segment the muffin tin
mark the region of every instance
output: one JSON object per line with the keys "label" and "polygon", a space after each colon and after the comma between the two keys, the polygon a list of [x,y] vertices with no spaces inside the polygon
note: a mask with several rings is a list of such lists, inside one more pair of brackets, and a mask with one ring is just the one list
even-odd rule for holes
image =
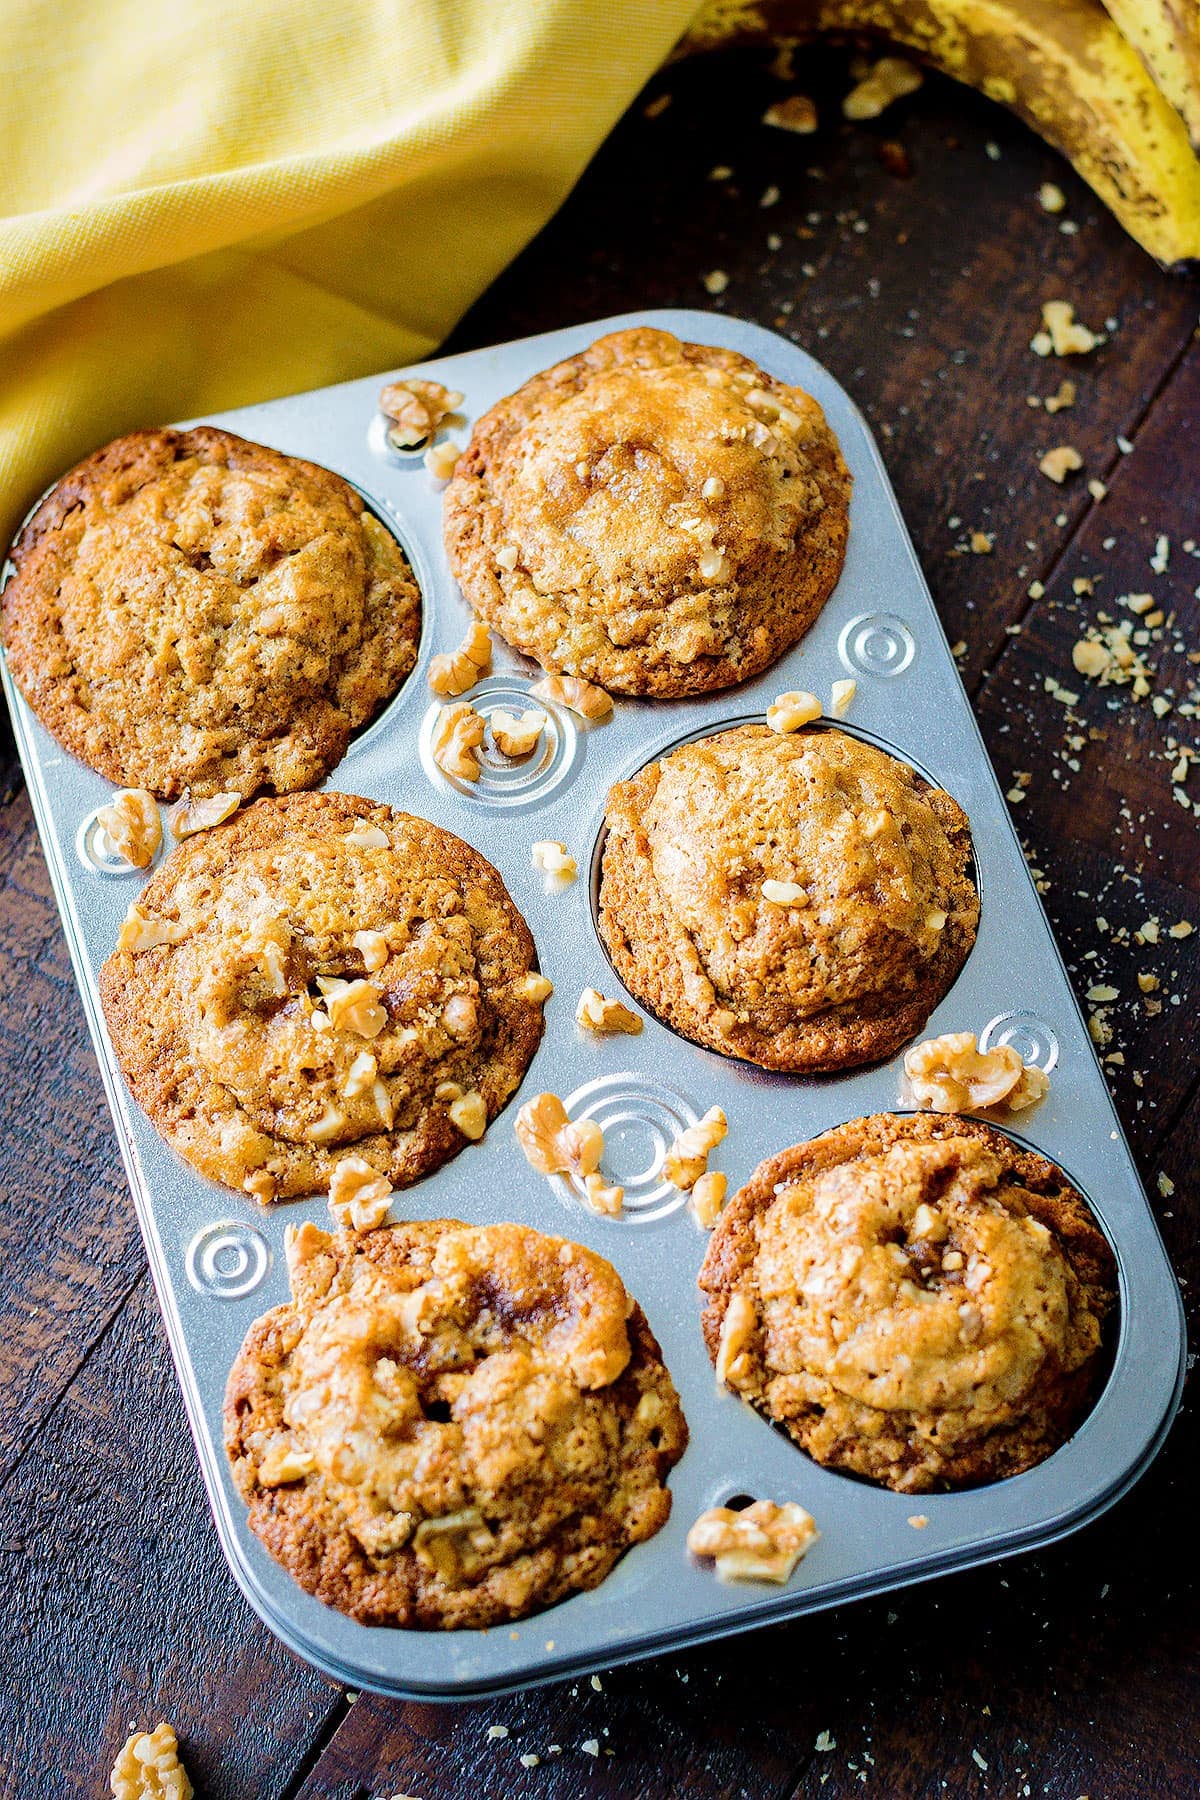
{"label": "muffin tin", "polygon": [[[417,454],[391,451],[375,400],[384,375],[223,415],[208,421],[333,468],[355,483],[405,545],[424,596],[418,665],[399,695],[357,739],[327,785],[419,813],[468,839],[495,863],[533,931],[543,971],[555,982],[544,1038],[520,1090],[481,1142],[395,1200],[393,1216],[512,1220],[579,1240],[610,1259],[645,1309],[681,1395],[692,1443],[669,1481],[675,1505],[667,1528],[629,1553],[601,1586],[511,1627],[443,1633],[360,1626],[307,1596],[249,1533],[222,1449],[224,1380],[250,1321],[287,1296],[283,1231],[307,1218],[329,1224],[324,1197],[265,1210],[200,1178],[168,1149],[127,1093],[105,1033],[94,977],[145,877],[106,856],[93,818],[110,787],[56,746],[4,676],[25,770],[223,1549],[248,1601],[293,1651],[353,1686],[413,1697],[454,1699],[577,1674],[780,1620],[1047,1543],[1096,1517],[1131,1485],[1159,1447],[1179,1399],[1185,1343],[1178,1289],[875,445],[852,401],[818,362],[770,332],[720,314],[668,311],[614,318],[422,365],[420,371],[464,392],[467,422],[537,372],[612,330],[645,323],[740,351],[821,401],[855,478],[849,551],[838,589],[805,639],[763,675],[737,689],[695,700],[617,701],[612,719],[593,726],[554,706],[541,747],[522,765],[488,755],[477,787],[444,777],[429,746],[437,701],[425,681],[431,655],[457,646],[470,616],[441,554],[441,495]],[[718,1390],[701,1338],[696,1278],[708,1239],[658,1168],[669,1139],[715,1102],[727,1111],[730,1133],[713,1158],[734,1191],[764,1156],[860,1114],[907,1108],[901,1060],[818,1080],[774,1075],[694,1046],[648,1015],[641,1036],[598,1039],[574,1026],[574,1006],[585,985],[625,999],[595,932],[595,881],[607,788],[684,740],[761,716],[776,693],[802,687],[823,696],[845,674],[858,685],[844,728],[889,749],[956,797],[970,817],[982,909],[977,943],[926,1031],[975,1030],[986,1045],[1006,1041],[1053,1074],[1049,1095],[1010,1135],[1057,1161],[1090,1201],[1117,1254],[1121,1306],[1111,1375],[1076,1435],[1042,1465],[1004,1482],[952,1494],[902,1496],[819,1467],[731,1393]],[[803,1503],[823,1533],[784,1589],[721,1584],[685,1552],[686,1531],[701,1510],[740,1494]],[[520,1101],[548,1087],[605,1129],[605,1173],[626,1186],[625,1213],[615,1221],[590,1212],[566,1180],[539,1177],[522,1158],[511,1125]],[[493,672],[468,696],[481,712],[522,704],[540,671],[496,640]],[[573,887],[548,895],[529,858],[532,841],[562,840],[580,867]]]}

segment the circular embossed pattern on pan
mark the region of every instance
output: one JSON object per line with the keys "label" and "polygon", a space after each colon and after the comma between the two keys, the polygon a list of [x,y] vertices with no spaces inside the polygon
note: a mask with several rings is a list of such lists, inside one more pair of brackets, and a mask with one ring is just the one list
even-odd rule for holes
{"label": "circular embossed pattern on pan", "polygon": [[[667,1083],[640,1071],[626,1070],[597,1078],[572,1092],[564,1103],[571,1120],[592,1119],[601,1129],[604,1140],[603,1179],[623,1188],[623,1202],[617,1223],[649,1225],[688,1205],[689,1194],[664,1179],[663,1161],[673,1142],[698,1119],[694,1108]],[[589,1204],[585,1182],[565,1174],[551,1178],[560,1195],[585,1206]]]}
{"label": "circular embossed pattern on pan", "polygon": [[747,724],[681,746],[610,791],[598,902],[598,928],[616,971],[630,992],[680,1033],[705,1046],[773,1069],[801,1072],[841,1069],[889,1056],[915,1035],[955,979],[975,939],[979,901],[968,872],[971,856],[968,820],[955,801],[884,751],[832,728],[780,735],[763,725]]}
{"label": "circular embossed pattern on pan", "polygon": [[397,542],[345,481],[329,471],[216,429],[137,432],[98,451],[57,484],[27,523],[11,552],[16,571],[3,594],[3,631],[10,668],[28,704],[61,744],[110,781],[170,798],[182,793],[286,791],[318,785],[343,755],[350,737],[398,688],[415,663],[420,606],[413,573]]}
{"label": "circular embossed pattern on pan", "polygon": [[837,582],[846,548],[851,479],[819,405],[803,391],[777,381],[736,352],[683,342],[661,329],[637,328],[606,336],[579,355],[537,375],[479,419],[445,495],[445,541],[452,568],[474,610],[511,644],[554,672],[569,673],[626,694],[687,695],[728,687],[766,668],[809,629]]}
{"label": "circular embossed pattern on pan", "polygon": [[976,1484],[1019,1473],[1043,1460],[1067,1439],[1091,1401],[1102,1369],[1102,1328],[1116,1301],[1113,1253],[1085,1201],[1057,1166],[979,1121],[941,1115],[880,1115],[851,1122],[762,1162],[719,1219],[701,1273],[705,1343],[722,1379],[818,1461],[909,1493]]}
{"label": "circular embossed pattern on pan", "polygon": [[308,1223],[288,1237],[292,1299],[253,1324],[229,1377],[225,1409],[227,1450],[256,1535],[307,1591],[363,1623],[431,1628],[480,1627],[520,1617],[601,1582],[628,1548],[658,1532],[670,1513],[665,1477],[683,1453],[688,1434],[677,1396],[645,1317],[610,1263],[576,1244],[509,1223],[474,1228],[453,1220],[435,1220],[334,1237]]}
{"label": "circular embossed pattern on pan", "polygon": [[113,952],[100,973],[101,998],[116,1054],[135,1096],[172,1147],[204,1174],[264,1200],[321,1192],[344,1156],[363,1157],[399,1188],[446,1162],[498,1112],[520,1081],[542,1034],[541,1005],[529,997],[534,941],[494,867],[462,840],[423,820],[356,797],[319,792],[263,800],[175,849],[139,896],[141,950]]}
{"label": "circular embossed pattern on pan", "polygon": [[[448,785],[462,797],[486,807],[523,812],[543,805],[577,774],[581,758],[580,734],[569,711],[530,693],[532,683],[523,677],[505,674],[486,678],[473,687],[466,699],[490,727],[475,754],[479,767],[479,777],[474,783],[441,769],[433,754],[434,734],[443,704],[431,704],[421,724],[418,750],[427,776],[436,786]],[[517,713],[536,709],[546,720],[533,750],[521,757],[508,757],[498,749],[491,726],[495,712]]]}

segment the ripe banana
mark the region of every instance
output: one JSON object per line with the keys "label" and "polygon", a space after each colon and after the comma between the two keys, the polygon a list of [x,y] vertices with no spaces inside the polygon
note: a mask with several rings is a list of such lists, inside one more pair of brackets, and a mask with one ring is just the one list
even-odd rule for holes
{"label": "ripe banana", "polygon": [[[1200,167],[1181,117],[1155,83],[1137,51],[1098,0],[707,0],[680,46],[681,53],[737,42],[799,41],[826,33],[873,33],[905,47],[926,62],[1009,107],[1065,155],[1133,237],[1163,265],[1200,258]],[[1112,11],[1127,10],[1142,15],[1173,12],[1176,0],[1112,0]],[[1160,48],[1166,33],[1151,34]]]}
{"label": "ripe banana", "polygon": [[1104,5],[1126,38],[1137,50],[1162,93],[1183,117],[1193,144],[1200,150],[1200,0],[1103,0]]}

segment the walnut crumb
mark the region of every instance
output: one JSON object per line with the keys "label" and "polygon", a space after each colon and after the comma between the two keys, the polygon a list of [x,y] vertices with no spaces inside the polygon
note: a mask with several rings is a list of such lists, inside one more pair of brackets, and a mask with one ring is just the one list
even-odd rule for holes
{"label": "walnut crumb", "polygon": [[815,104],[807,95],[792,94],[770,105],[762,116],[762,124],[801,135],[811,135],[818,129],[819,117]]}
{"label": "walnut crumb", "polygon": [[843,99],[842,114],[847,120],[858,122],[875,119],[896,101],[917,91],[923,84],[923,74],[915,65],[903,58],[886,55],[877,61],[869,71]]}
{"label": "walnut crumb", "polygon": [[576,1024],[594,1033],[618,1033],[637,1035],[643,1031],[643,1019],[620,1001],[605,998],[597,989],[587,987],[581,994],[575,1013]]}
{"label": "walnut crumb", "polygon": [[150,1732],[136,1732],[129,1736],[118,1755],[110,1777],[110,1787],[113,1800],[192,1800],[193,1788],[179,1757],[176,1734],[168,1723],[161,1722]]}
{"label": "walnut crumb", "polygon": [[581,678],[552,675],[541,679],[529,690],[533,697],[562,705],[567,709],[593,722],[609,716],[613,710],[613,698],[602,688]]}
{"label": "walnut crumb", "polygon": [[480,765],[475,752],[484,739],[485,721],[469,703],[461,703],[440,709],[434,727],[431,748],[434,763],[447,775],[474,782],[479,779]]}
{"label": "walnut crumb", "polygon": [[1039,470],[1050,479],[1060,485],[1065,481],[1068,474],[1080,470],[1083,466],[1083,459],[1077,449],[1069,445],[1061,445],[1053,448],[1043,454],[1038,463]]}
{"label": "walnut crumb", "polygon": [[1055,414],[1061,410],[1071,409],[1074,405],[1076,397],[1075,383],[1065,377],[1061,382],[1056,393],[1046,397],[1043,404],[1048,413]]}
{"label": "walnut crumb", "polygon": [[184,795],[168,815],[169,828],[175,839],[181,840],[222,823],[236,812],[242,803],[243,795],[233,791],[222,792],[204,799],[194,800],[186,790]]}
{"label": "walnut crumb", "polygon": [[593,1120],[570,1121],[561,1098],[545,1091],[522,1105],[516,1116],[515,1131],[520,1146],[531,1166],[545,1175],[566,1174],[583,1181],[597,1170],[603,1153],[603,1133]]}
{"label": "walnut crumb", "polygon": [[496,709],[490,716],[489,722],[494,742],[502,754],[511,758],[524,757],[531,753],[538,743],[547,721],[546,714],[536,709],[523,710],[520,714],[504,709]]}
{"label": "walnut crumb", "polygon": [[112,849],[132,867],[145,868],[150,865],[161,844],[162,834],[160,815],[154,796],[144,789],[125,789],[115,792],[110,802],[97,810],[96,819]]}
{"label": "walnut crumb", "polygon": [[1043,1098],[1049,1087],[1049,1077],[1035,1065],[1026,1065],[1017,1050],[1004,1044],[980,1053],[974,1033],[949,1033],[913,1046],[905,1053],[904,1068],[919,1106],[941,1112],[960,1113],[1004,1104],[1011,1111],[1024,1110]]}
{"label": "walnut crumb", "polygon": [[777,1503],[762,1499],[739,1511],[724,1507],[711,1508],[700,1515],[687,1534],[687,1546],[694,1556],[713,1559],[717,1576],[723,1580],[756,1580],[784,1584],[820,1534],[811,1515],[796,1502]]}
{"label": "walnut crumb", "polygon": [[491,668],[492,644],[489,631],[482,622],[474,620],[456,651],[438,654],[431,659],[427,677],[430,688],[439,695],[457,697],[468,691]]}
{"label": "walnut crumb", "polygon": [[664,1159],[662,1171],[665,1179],[674,1186],[684,1191],[691,1190],[706,1170],[708,1156],[725,1137],[728,1129],[726,1116],[720,1106],[712,1106],[697,1123],[684,1130],[673,1142]]}
{"label": "walnut crumb", "polygon": [[531,848],[531,861],[533,867],[544,875],[547,891],[552,892],[563,889],[575,881],[578,872],[575,858],[567,851],[564,844],[550,840],[534,842]]}
{"label": "walnut crumb", "polygon": [[1068,302],[1056,300],[1047,302],[1042,307],[1043,330],[1037,333],[1031,341],[1031,348],[1039,355],[1046,356],[1052,353],[1059,356],[1087,354],[1103,342],[1103,338],[1076,320],[1073,306]]}
{"label": "walnut crumb", "polygon": [[1061,188],[1052,182],[1043,182],[1039,188],[1038,193],[1038,201],[1043,210],[1051,214],[1061,213],[1066,208],[1066,197]]}
{"label": "walnut crumb", "polygon": [[397,448],[413,448],[420,444],[434,432],[443,419],[453,414],[463,402],[464,396],[461,392],[449,390],[441,383],[423,378],[411,377],[406,380],[389,383],[381,390],[378,401],[379,408],[391,422],[388,434],[389,441]]}
{"label": "walnut crumb", "polygon": [[927,1515],[921,1514],[908,1515],[907,1523],[914,1529],[923,1529],[927,1527],[929,1523],[929,1519]]}
{"label": "walnut crumb", "polygon": [[822,709],[820,701],[814,694],[804,691],[790,691],[779,695],[766,709],[766,721],[771,730],[781,734],[790,733],[821,717]]}

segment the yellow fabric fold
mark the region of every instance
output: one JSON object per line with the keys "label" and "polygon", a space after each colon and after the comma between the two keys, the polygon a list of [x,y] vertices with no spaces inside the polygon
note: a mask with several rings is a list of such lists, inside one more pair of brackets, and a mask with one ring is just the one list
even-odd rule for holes
{"label": "yellow fabric fold", "polygon": [[684,30],[697,0],[226,0],[91,0],[0,0],[5,105],[0,111],[0,531],[6,537],[37,492],[71,463],[118,432],[255,401],[415,360],[430,353],[477,295],[554,212],[618,116]]}

